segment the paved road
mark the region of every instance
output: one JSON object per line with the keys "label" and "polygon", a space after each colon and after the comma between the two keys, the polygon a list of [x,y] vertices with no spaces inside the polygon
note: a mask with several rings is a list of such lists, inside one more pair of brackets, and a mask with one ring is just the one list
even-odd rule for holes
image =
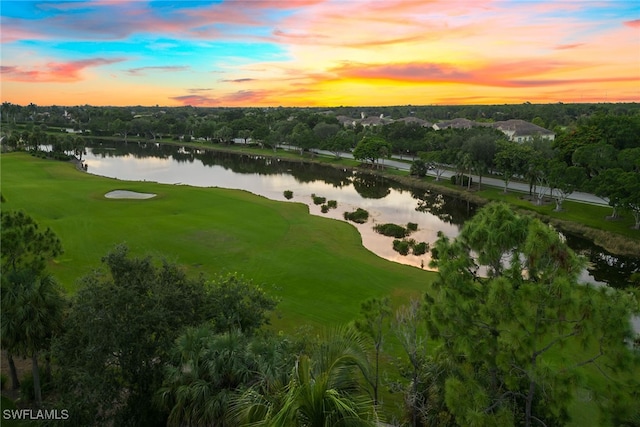
{"label": "paved road", "polygon": [[[579,192],[574,192],[566,199],[580,202],[604,206],[608,206],[608,202],[599,197],[589,193]],[[391,167],[402,170],[409,170],[411,165],[407,160],[402,161],[401,156],[395,156],[391,159],[384,159],[383,164],[388,167]],[[486,185],[500,188],[504,188],[504,181],[500,179],[491,177],[482,177],[482,185]],[[529,193],[529,187],[528,183],[516,182],[510,182],[508,186],[509,190]],[[329,156],[335,155],[328,151],[320,150],[314,150],[316,153]],[[448,179],[455,173],[448,170],[443,173],[442,177]],[[341,153],[342,157],[354,159],[351,153]],[[478,176],[471,175],[475,183],[479,181]],[[428,175],[435,176],[434,171],[428,171]]]}

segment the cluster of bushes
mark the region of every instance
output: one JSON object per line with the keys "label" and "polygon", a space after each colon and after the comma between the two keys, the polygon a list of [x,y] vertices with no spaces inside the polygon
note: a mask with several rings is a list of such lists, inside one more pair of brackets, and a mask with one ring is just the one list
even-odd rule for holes
{"label": "cluster of bushes", "polygon": [[369,212],[361,208],[357,208],[355,211],[349,212],[345,212],[344,215],[345,220],[352,221],[361,224],[368,222]]}
{"label": "cluster of bushes", "polygon": [[409,251],[415,255],[422,255],[426,254],[429,249],[429,243],[423,242],[418,243],[413,239],[395,239],[393,242],[393,250],[397,252],[401,255],[409,255]]}
{"label": "cluster of bushes", "polygon": [[311,196],[315,205],[320,205],[325,203],[326,202],[326,198],[324,197],[318,196],[314,194],[311,195]]}
{"label": "cluster of bushes", "polygon": [[325,205],[324,203],[321,207],[321,211],[324,213],[326,213],[330,210],[328,209],[336,209],[337,207],[337,201],[333,200],[329,200]]}
{"label": "cluster of bushes", "polygon": [[[378,224],[373,227],[375,231],[386,236],[398,238],[403,238],[409,235],[411,232],[409,229],[399,225],[391,223],[387,223],[383,224]],[[415,225],[415,229],[417,229],[417,225]]]}
{"label": "cluster of bushes", "polygon": [[326,213],[330,210],[328,209],[333,209],[337,208],[337,201],[335,200],[331,200],[327,201],[325,197],[317,196],[316,194],[312,194],[311,196],[315,205],[321,205],[321,211],[322,213]]}

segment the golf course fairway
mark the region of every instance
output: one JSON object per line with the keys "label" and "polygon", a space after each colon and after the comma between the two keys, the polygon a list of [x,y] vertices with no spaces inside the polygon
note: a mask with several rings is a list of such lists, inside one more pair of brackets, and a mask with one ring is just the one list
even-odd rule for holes
{"label": "golf course fairway", "polygon": [[[2,154],[2,210],[23,210],[36,219],[41,226],[51,228],[61,240],[65,252],[51,264],[50,271],[70,294],[77,289],[77,280],[101,265],[100,259],[117,244],[126,243],[134,255],[150,255],[183,265],[190,274],[208,277],[234,272],[254,281],[280,301],[272,320],[274,327],[287,330],[302,324],[322,325],[348,322],[358,316],[361,302],[371,297],[390,295],[395,306],[408,303],[410,296],[419,296],[427,290],[436,273],[386,261],[364,248],[356,228],[345,222],[309,215],[307,205],[269,200],[243,191],[126,181],[95,176],[80,171],[71,163],[40,159],[25,153]],[[104,195],[115,190],[153,194],[157,196],[147,199],[110,199]]]}

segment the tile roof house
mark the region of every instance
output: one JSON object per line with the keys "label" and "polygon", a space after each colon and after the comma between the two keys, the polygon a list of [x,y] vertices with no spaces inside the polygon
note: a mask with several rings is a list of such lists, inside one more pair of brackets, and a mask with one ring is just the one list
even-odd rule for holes
{"label": "tile roof house", "polygon": [[419,118],[413,117],[406,117],[398,120],[396,121],[401,121],[408,125],[409,124],[416,124],[422,127],[432,127],[433,124],[425,120]]}
{"label": "tile roof house", "polygon": [[351,117],[350,117],[343,115],[339,115],[335,117],[343,126],[348,127],[346,126],[354,127],[357,122],[357,120]]}
{"label": "tile roof house", "polygon": [[457,129],[468,129],[476,126],[480,126],[483,124],[464,118],[455,118],[455,119],[447,121],[438,122],[431,127],[436,130],[440,130],[448,128]]}
{"label": "tile roof house", "polygon": [[529,141],[536,136],[538,136],[544,139],[553,140],[555,139],[555,133],[549,130],[523,120],[513,119],[511,120],[502,121],[491,123],[491,126],[501,131],[508,136],[510,141],[521,142]]}
{"label": "tile roof house", "polygon": [[384,125],[393,122],[393,120],[388,118],[385,118],[382,113],[379,117],[372,116],[370,117],[364,117],[358,122],[361,124],[366,127],[367,126],[373,126]]}

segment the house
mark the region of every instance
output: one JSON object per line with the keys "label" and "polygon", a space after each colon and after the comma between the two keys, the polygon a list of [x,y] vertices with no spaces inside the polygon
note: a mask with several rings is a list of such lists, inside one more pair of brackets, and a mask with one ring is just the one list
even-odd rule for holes
{"label": "house", "polygon": [[493,127],[501,131],[506,135],[507,135],[510,141],[519,142],[523,142],[531,140],[535,137],[538,136],[543,139],[547,139],[553,141],[555,138],[555,133],[549,130],[523,120],[512,119],[510,120],[496,122],[489,124]]}
{"label": "house", "polygon": [[401,121],[405,123],[407,125],[413,124],[417,124],[418,126],[425,127],[425,128],[432,127],[433,124],[425,120],[419,118],[413,117],[406,117],[398,120],[396,121]]}
{"label": "house", "polygon": [[444,121],[433,124],[432,128],[435,130],[440,130],[449,128],[454,129],[469,129],[477,126],[481,126],[481,124],[471,120],[464,118],[457,118],[448,121]]}
{"label": "house", "polygon": [[361,113],[362,118],[359,122],[363,127],[372,126],[385,125],[393,122],[393,120],[389,118],[385,118],[383,114],[382,115],[381,113],[379,117],[364,117],[364,113]]}
{"label": "house", "polygon": [[357,121],[354,118],[343,115],[339,115],[335,118],[345,127],[354,127]]}

